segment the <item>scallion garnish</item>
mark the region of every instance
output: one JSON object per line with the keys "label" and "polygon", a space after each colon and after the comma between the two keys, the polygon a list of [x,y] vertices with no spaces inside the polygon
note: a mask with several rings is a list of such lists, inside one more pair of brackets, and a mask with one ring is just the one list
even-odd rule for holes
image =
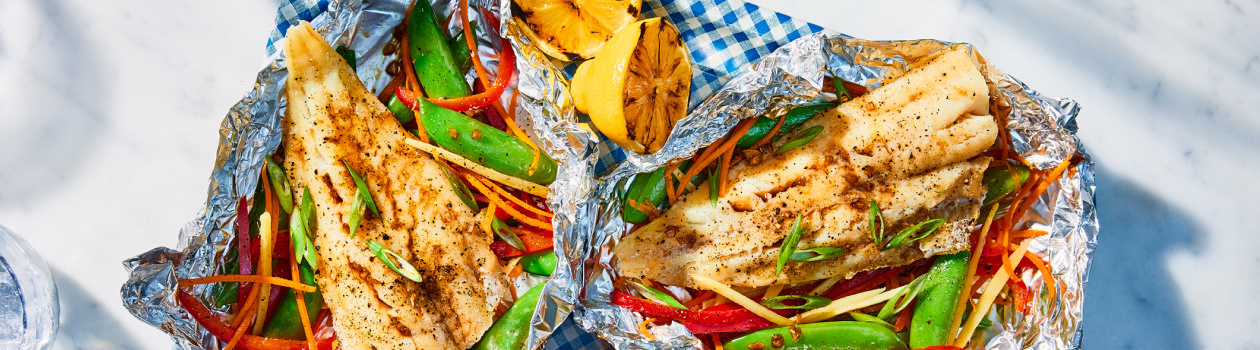
{"label": "scallion garnish", "polygon": [[368,243],[369,249],[379,258],[383,261],[386,266],[400,275],[416,282],[420,282],[423,280],[416,268],[401,256],[390,249],[371,239]]}
{"label": "scallion garnish", "polygon": [[313,269],[318,269],[318,258],[313,248],[313,244],[310,239],[310,235],[313,234],[311,228],[314,206],[309,187],[305,187],[300,202],[301,203],[294,214],[296,215],[291,215],[289,229],[295,257],[301,262],[304,260],[308,262]]}
{"label": "scallion garnish", "polygon": [[[760,301],[760,304],[771,309],[813,309],[823,307],[829,305],[832,300],[828,298],[820,296],[804,295],[782,295]],[[783,303],[789,300],[802,300],[805,302],[800,305],[787,305]]]}
{"label": "scallion garnish", "polygon": [[363,178],[347,163],[344,160],[343,163],[350,174],[357,187],[355,198],[352,204],[350,216],[350,234],[352,238],[355,237],[359,224],[365,215],[364,210],[365,208],[372,211],[375,216],[380,217],[380,213]]}
{"label": "scallion garnish", "polygon": [[[503,221],[496,217],[493,217],[491,225],[491,230],[494,231],[495,235],[506,243],[515,248],[524,252],[527,251],[518,235]],[[488,215],[493,213],[486,212]]]}
{"label": "scallion garnish", "polygon": [[783,153],[806,144],[813,140],[816,136],[824,130],[823,126],[817,125],[798,132],[798,133],[793,136],[776,151],[776,154]]}
{"label": "scallion garnish", "polygon": [[282,210],[286,213],[292,213],[293,207],[291,188],[284,170],[270,157],[265,157],[265,164],[267,173]]}
{"label": "scallion garnish", "polygon": [[909,284],[905,286],[887,302],[877,315],[876,317],[882,319],[886,319],[901,311],[908,306],[915,298],[920,291],[922,291],[926,275],[918,277]]}
{"label": "scallion garnish", "polygon": [[475,212],[479,211],[479,208],[474,200],[473,195],[460,178],[459,178],[445,166],[440,166],[450,184],[455,191],[458,198],[467,206]]}
{"label": "scallion garnish", "polygon": [[833,76],[832,81],[838,101],[842,103],[851,100],[851,95],[847,89],[844,84],[844,80],[838,77]]}
{"label": "scallion garnish", "polygon": [[716,206],[719,196],[718,197],[719,184],[718,182],[719,178],[718,173],[715,169],[710,175],[708,183],[710,199],[712,205]]}
{"label": "scallion garnish", "polygon": [[674,297],[667,293],[634,281],[630,281],[631,285],[642,294],[649,299],[665,304],[672,307],[684,310],[688,310],[688,308],[676,300]]}
{"label": "scallion garnish", "polygon": [[[880,251],[898,248],[915,241],[925,238],[936,231],[946,221],[943,219],[931,219],[918,223],[899,232],[890,239],[885,240],[885,227],[881,209],[874,200],[870,200],[869,205],[869,228],[873,243]],[[876,226],[878,221],[878,229]]]}
{"label": "scallion garnish", "polygon": [[775,274],[776,278],[792,255],[803,233],[808,227],[808,225],[802,226],[801,221],[801,214],[798,213],[781,246],[776,266]]}
{"label": "scallion garnish", "polygon": [[800,262],[810,262],[830,259],[838,257],[844,254],[845,252],[844,248],[830,247],[816,247],[812,248],[795,250],[790,256],[788,260]]}
{"label": "scallion garnish", "polygon": [[893,237],[886,245],[883,250],[898,248],[907,244],[927,237],[942,226],[945,220],[940,218],[924,221],[903,230]]}

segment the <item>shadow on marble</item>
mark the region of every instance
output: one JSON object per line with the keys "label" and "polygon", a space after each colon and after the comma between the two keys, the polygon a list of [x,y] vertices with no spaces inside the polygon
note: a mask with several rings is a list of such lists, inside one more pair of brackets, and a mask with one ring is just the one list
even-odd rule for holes
{"label": "shadow on marble", "polygon": [[[1246,103],[1230,103],[1228,94],[1260,89],[1260,80],[1246,80],[1253,62],[1260,62],[1260,56],[1254,56],[1242,67],[1236,61],[1240,56],[1260,54],[1243,43],[1260,39],[1260,35],[1242,29],[1228,35],[1203,28],[1205,21],[1255,21],[1254,17],[1223,8],[1223,3],[1161,2],[1161,6],[1141,7],[1141,3],[1124,0],[1040,2],[993,0],[979,0],[974,3],[992,14],[991,19],[1005,23],[1028,41],[1045,47],[1054,55],[1103,82],[1106,88],[1131,98],[1128,102],[1149,105],[1161,113],[1147,113],[1144,117],[1166,119],[1206,142],[1217,145],[1216,149],[1250,149],[1260,137],[1260,130],[1253,122],[1254,110]],[[1089,97],[1062,93],[1079,99],[1088,107]],[[1209,79],[1197,75],[1214,75]],[[1007,72],[1019,77],[1019,72]]]}
{"label": "shadow on marble", "polygon": [[135,339],[120,326],[121,320],[115,319],[108,310],[81,285],[54,267],[52,271],[58,291],[60,302],[61,322],[53,350],[72,349],[119,350],[140,348]]}
{"label": "shadow on marble", "polygon": [[1097,169],[1097,210],[1101,232],[1086,292],[1083,349],[1198,349],[1201,345],[1190,326],[1184,297],[1166,267],[1169,254],[1174,251],[1187,251],[1192,254],[1200,254],[1206,239],[1201,225],[1185,213],[1129,180],[1099,165]]}
{"label": "shadow on marble", "polygon": [[8,95],[0,99],[11,104],[0,108],[6,118],[0,131],[0,208],[28,206],[66,183],[66,178],[77,175],[83,164],[98,147],[110,127],[106,115],[109,91],[102,84],[102,65],[85,31],[89,29],[68,10],[63,0],[18,0],[0,7],[11,9],[9,14],[0,14],[0,19],[17,20],[28,25],[22,30],[0,35],[0,41],[31,42],[41,43],[26,47],[12,47],[13,43],[0,42],[0,47],[6,48],[0,56],[0,68],[11,66],[17,82],[0,90]]}

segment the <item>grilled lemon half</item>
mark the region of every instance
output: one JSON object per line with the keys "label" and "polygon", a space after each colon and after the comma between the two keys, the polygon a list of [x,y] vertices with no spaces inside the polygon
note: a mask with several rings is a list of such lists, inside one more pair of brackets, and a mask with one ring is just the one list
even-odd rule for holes
{"label": "grilled lemon half", "polygon": [[616,33],[595,59],[584,62],[578,69],[572,81],[571,90],[575,106],[580,111],[589,115],[594,126],[608,138],[622,147],[641,154],[653,153],[662,147],[678,120],[685,116],[690,92],[692,75],[688,51],[677,29],[663,18],[651,18],[633,24]]}
{"label": "grilled lemon half", "polygon": [[565,61],[575,61],[589,59],[595,56],[610,38],[618,31],[635,20],[641,11],[642,0],[514,0],[511,5],[512,15],[523,20],[529,29],[524,31],[528,38],[548,56]]}

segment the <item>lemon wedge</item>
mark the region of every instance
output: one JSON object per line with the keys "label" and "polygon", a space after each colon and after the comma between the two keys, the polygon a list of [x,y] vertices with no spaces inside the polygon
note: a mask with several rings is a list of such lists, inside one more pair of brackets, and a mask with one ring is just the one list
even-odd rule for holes
{"label": "lemon wedge", "polygon": [[592,58],[615,33],[635,20],[641,11],[642,0],[514,0],[511,7],[512,15],[524,21],[527,25],[526,36],[548,56],[565,61],[576,61]]}
{"label": "lemon wedge", "polygon": [[580,111],[589,115],[595,127],[611,140],[624,148],[643,154],[653,153],[662,147],[677,121],[685,116],[692,76],[688,51],[676,28],[663,18],[651,18],[634,23],[614,34],[596,58],[585,62],[579,67],[572,81],[571,90],[575,106]]}

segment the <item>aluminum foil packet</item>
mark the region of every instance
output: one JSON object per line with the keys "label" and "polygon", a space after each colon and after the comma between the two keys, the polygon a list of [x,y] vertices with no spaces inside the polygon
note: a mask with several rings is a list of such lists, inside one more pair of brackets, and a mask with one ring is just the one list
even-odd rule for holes
{"label": "aluminum foil packet", "polygon": [[[618,276],[618,259],[609,253],[629,227],[621,220],[620,197],[631,177],[690,157],[699,149],[719,139],[744,118],[781,114],[793,106],[827,98],[822,92],[824,75],[833,75],[874,89],[906,71],[914,64],[952,47],[963,46],[980,64],[981,71],[990,87],[994,111],[1007,114],[1007,129],[1017,151],[1039,169],[1048,169],[1078,156],[1080,161],[1042,195],[1026,216],[1038,228],[1051,233],[1033,240],[1029,251],[1048,257],[1061,292],[1054,301],[1047,294],[1033,299],[1032,314],[1023,315],[1001,306],[989,315],[995,325],[985,330],[985,349],[1079,349],[1084,289],[1099,226],[1095,215],[1093,167],[1088,154],[1076,136],[1079,107],[1073,100],[1044,97],[1013,77],[1003,73],[969,45],[931,40],[893,41],[868,41],[853,38],[736,0],[645,0],[642,17],[665,17],[678,28],[693,58],[693,83],[690,113],[676,125],[664,148],[648,156],[628,152],[601,137],[573,108],[566,87],[576,65],[549,60],[522,35],[519,19],[508,20],[506,31],[526,62],[519,74],[523,106],[534,121],[540,137],[548,141],[548,152],[572,166],[569,171],[591,173],[591,179],[553,186],[556,215],[577,218],[578,232],[557,232],[562,265],[546,288],[547,299],[534,320],[536,329],[571,309],[580,327],[611,342],[618,349],[698,349],[701,343],[678,323],[650,328],[650,337],[639,332],[640,316],[609,303],[612,281]],[[1022,277],[1041,289],[1041,277],[1030,273]],[[506,18],[511,14],[504,5],[500,13]]]}
{"label": "aluminum foil packet", "polygon": [[[265,158],[276,150],[282,139],[281,126],[287,103],[283,92],[287,75],[282,39],[285,28],[307,19],[334,47],[345,46],[356,52],[357,75],[370,90],[378,94],[390,81],[385,66],[397,59],[397,55],[382,55],[382,48],[391,38],[395,27],[401,24],[412,0],[363,1],[359,0],[320,0],[316,2],[293,0],[281,9],[277,31],[268,42],[269,61],[259,73],[252,90],[230,109],[220,128],[220,140],[204,210],[181,230],[179,244],[175,249],[159,247],[124,261],[130,276],[121,289],[122,304],[137,318],[168,333],[177,349],[218,349],[219,341],[196,322],[176,301],[177,281],[218,274],[234,235],[238,201],[253,194]],[[580,211],[564,206],[575,202],[564,198],[584,196],[582,189],[590,178],[589,165],[594,163],[583,158],[558,156],[558,152],[574,152],[570,141],[556,142],[554,136],[537,140],[561,165],[549,204],[558,209],[553,224],[557,229],[556,246],[561,247],[578,241],[561,238],[577,236]],[[533,328],[543,332],[530,332],[531,348],[536,348],[552,329],[568,315],[570,308],[556,308],[557,303],[550,303],[538,319],[548,319]],[[471,11],[470,20],[480,23],[477,40],[482,57],[494,54],[501,42],[500,28],[489,28],[479,11]],[[540,85],[522,86],[523,108],[533,113],[546,113],[563,109],[540,110],[536,107],[561,98],[534,90]],[[459,4],[456,0],[432,1],[435,11],[450,18]],[[519,291],[547,280],[523,276],[513,282]],[[473,6],[499,13],[499,1],[473,0]],[[188,289],[193,296],[204,296],[208,289],[208,284]],[[521,56],[517,62],[518,68],[531,63],[530,58]],[[497,59],[485,60],[487,69],[494,71]],[[553,113],[532,119],[561,120]],[[517,120],[529,132],[531,120]],[[572,137],[581,138],[590,133],[576,130]],[[509,97],[517,87],[511,84],[503,98]],[[460,26],[460,21],[448,21],[450,30]],[[598,140],[591,137],[586,143],[592,145]],[[561,289],[571,283],[556,283]],[[556,251],[575,251],[570,248]]]}

